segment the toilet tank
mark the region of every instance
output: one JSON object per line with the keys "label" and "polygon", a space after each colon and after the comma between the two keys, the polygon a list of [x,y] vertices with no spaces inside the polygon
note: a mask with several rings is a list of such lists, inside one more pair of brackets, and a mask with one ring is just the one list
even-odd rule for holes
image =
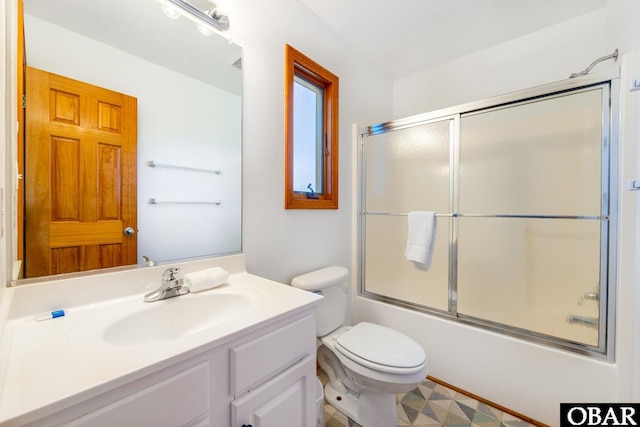
{"label": "toilet tank", "polygon": [[317,305],[317,336],[321,337],[326,335],[343,325],[346,319],[348,298],[348,286],[347,281],[349,272],[346,268],[338,266],[333,266],[310,272],[293,278],[291,283],[293,287],[309,291],[318,293],[324,297]]}

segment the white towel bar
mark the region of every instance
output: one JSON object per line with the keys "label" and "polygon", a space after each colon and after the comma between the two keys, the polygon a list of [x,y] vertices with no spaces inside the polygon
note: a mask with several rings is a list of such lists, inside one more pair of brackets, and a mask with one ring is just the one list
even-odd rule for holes
{"label": "white towel bar", "polygon": [[[503,218],[546,219],[567,219],[590,220],[601,220],[608,221],[610,216],[585,216],[563,215],[541,215],[533,214],[529,215],[519,214],[466,214],[455,213],[451,214],[436,214],[437,217],[455,217],[498,218]],[[398,216],[407,216],[408,213],[375,212],[374,212],[362,212],[361,215],[375,215]]]}
{"label": "white towel bar", "polygon": [[221,170],[206,169],[200,168],[196,168],[184,166],[168,164],[156,163],[152,160],[147,162],[147,166],[152,168],[156,167],[177,169],[193,171],[220,174]]}
{"label": "white towel bar", "polygon": [[208,201],[170,201],[160,200],[153,198],[149,198],[147,203],[151,205],[156,204],[210,204],[219,205],[221,204],[221,200]]}

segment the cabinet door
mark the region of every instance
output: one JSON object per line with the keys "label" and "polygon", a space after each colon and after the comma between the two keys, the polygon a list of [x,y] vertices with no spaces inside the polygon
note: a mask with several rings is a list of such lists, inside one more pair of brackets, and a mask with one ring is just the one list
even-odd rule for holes
{"label": "cabinet door", "polygon": [[308,356],[267,383],[247,393],[242,397],[232,402],[232,427],[240,427],[244,425],[250,425],[254,427],[303,427],[315,425],[315,357]]}

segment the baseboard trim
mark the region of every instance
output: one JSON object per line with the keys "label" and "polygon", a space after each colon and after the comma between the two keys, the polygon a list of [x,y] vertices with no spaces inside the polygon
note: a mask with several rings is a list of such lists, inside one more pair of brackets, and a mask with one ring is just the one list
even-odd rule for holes
{"label": "baseboard trim", "polygon": [[513,416],[521,419],[529,423],[539,427],[550,427],[549,425],[545,424],[525,415],[519,413],[496,403],[488,400],[480,396],[474,394],[441,380],[433,377],[429,375],[427,379],[457,392],[465,395],[480,402],[495,408],[501,411],[509,414]]}

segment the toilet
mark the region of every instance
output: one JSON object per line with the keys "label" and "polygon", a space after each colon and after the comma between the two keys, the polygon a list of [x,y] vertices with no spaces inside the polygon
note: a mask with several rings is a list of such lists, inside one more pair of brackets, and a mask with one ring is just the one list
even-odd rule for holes
{"label": "toilet", "polygon": [[333,406],[364,427],[397,427],[396,394],[411,391],[427,377],[427,361],[423,348],[409,337],[393,329],[368,322],[361,322],[353,326],[345,325],[348,300],[348,271],[345,267],[331,266],[292,278],[292,286],[325,296],[317,305],[318,362],[329,378],[325,391],[326,400]]}

